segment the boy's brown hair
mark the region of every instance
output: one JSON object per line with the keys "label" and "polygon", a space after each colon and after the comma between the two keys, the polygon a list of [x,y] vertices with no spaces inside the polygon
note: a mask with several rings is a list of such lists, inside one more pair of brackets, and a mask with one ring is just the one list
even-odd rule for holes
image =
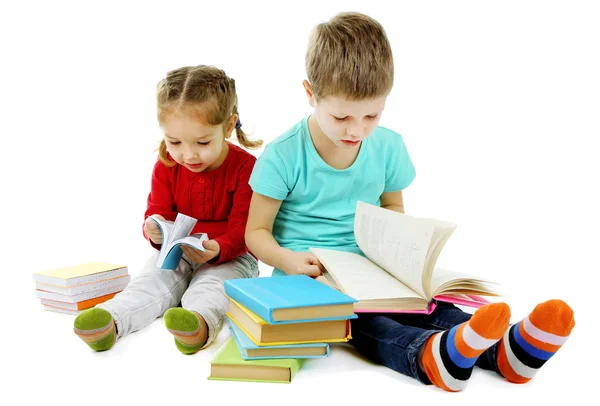
{"label": "boy's brown hair", "polygon": [[361,13],[348,12],[338,14],[330,20],[315,27],[311,34],[305,60],[308,79],[316,98],[328,96],[340,96],[353,100],[371,99],[389,94],[393,85],[394,68],[391,47],[382,25],[372,18]]}
{"label": "boy's brown hair", "polygon": [[[234,80],[226,75],[224,71],[212,66],[201,65],[184,67],[170,71],[157,85],[157,107],[158,119],[161,123],[167,113],[186,111],[197,115],[199,120],[210,125],[226,125],[228,119],[234,114],[239,116],[238,109],[238,100]],[[241,145],[247,148],[255,148],[263,144],[261,140],[251,141],[238,124],[235,128],[237,140]],[[159,145],[159,159],[167,166],[174,166],[174,162],[169,159],[164,138]],[[230,138],[228,133],[225,138]]]}

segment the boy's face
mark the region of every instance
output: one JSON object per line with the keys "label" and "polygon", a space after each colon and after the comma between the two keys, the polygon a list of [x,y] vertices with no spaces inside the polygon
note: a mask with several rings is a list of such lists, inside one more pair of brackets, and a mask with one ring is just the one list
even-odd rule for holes
{"label": "boy's face", "polygon": [[314,108],[314,114],[321,130],[337,147],[346,149],[359,147],[362,141],[370,135],[378,124],[382,113],[384,109],[387,96],[383,96],[375,99],[353,101],[337,96],[327,96],[317,100],[313,97],[311,104]]}
{"label": "boy's face", "polygon": [[161,125],[165,138],[167,150],[173,159],[179,164],[196,173],[215,169],[223,163],[228,151],[226,144],[224,130],[222,125],[208,125],[201,122],[195,117],[188,114],[178,113],[172,113],[166,115]]}

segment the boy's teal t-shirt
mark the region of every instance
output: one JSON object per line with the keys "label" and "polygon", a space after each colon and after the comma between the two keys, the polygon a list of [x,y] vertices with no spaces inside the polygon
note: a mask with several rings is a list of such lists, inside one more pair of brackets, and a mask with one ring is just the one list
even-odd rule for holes
{"label": "boy's teal t-shirt", "polygon": [[322,160],[315,148],[308,129],[308,116],[282,135],[267,145],[255,165],[249,182],[254,192],[283,202],[274,222],[273,235],[280,246],[297,252],[306,251],[312,247],[330,248],[362,254],[356,243],[354,235],[354,222],[357,200],[379,206],[381,193],[399,191],[408,187],[415,177],[415,170],[400,134],[378,126],[369,137],[363,141],[357,158],[351,167],[341,170],[334,169]]}

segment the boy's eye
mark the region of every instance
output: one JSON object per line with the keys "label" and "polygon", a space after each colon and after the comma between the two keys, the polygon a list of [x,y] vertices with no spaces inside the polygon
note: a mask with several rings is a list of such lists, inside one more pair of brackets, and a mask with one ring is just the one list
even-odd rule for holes
{"label": "boy's eye", "polygon": [[209,141],[205,142],[198,142],[199,145],[207,145],[211,142]]}
{"label": "boy's eye", "polygon": [[177,145],[181,143],[180,141],[169,141],[167,142],[171,145]]}
{"label": "boy's eye", "polygon": [[367,116],[368,119],[373,120],[377,118],[379,116],[377,115],[373,115],[371,116]]}
{"label": "boy's eye", "polygon": [[336,121],[344,121],[348,118],[347,117],[339,118],[341,117],[332,116],[334,117]]}

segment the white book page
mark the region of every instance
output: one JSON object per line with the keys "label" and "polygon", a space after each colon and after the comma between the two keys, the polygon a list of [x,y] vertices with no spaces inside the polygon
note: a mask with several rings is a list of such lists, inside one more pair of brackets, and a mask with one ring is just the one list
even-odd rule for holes
{"label": "white book page", "polygon": [[400,213],[387,210],[359,201],[357,205],[354,227],[355,238],[359,247],[370,259],[420,295],[426,297],[422,281],[428,251],[430,246],[434,228],[429,221],[415,218]]}
{"label": "white book page", "polygon": [[413,298],[422,298],[418,294],[400,282],[391,275],[361,255],[347,252],[317,248],[311,248],[310,251],[316,255],[319,259],[336,284],[348,295],[360,301],[380,299]]}
{"label": "white book page", "polygon": [[207,234],[194,234],[191,236],[185,237],[175,241],[176,243],[189,246],[198,250],[205,252],[206,250],[201,243],[204,241],[208,241],[208,237]]}
{"label": "white book page", "polygon": [[[169,252],[173,246],[177,244],[177,240],[181,239],[188,236],[197,222],[197,220],[189,216],[178,213],[175,221],[173,227],[169,241],[167,241],[167,246],[165,249],[166,252]],[[163,245],[165,242],[163,240]]]}
{"label": "white book page", "polygon": [[455,283],[460,286],[469,285],[472,289],[479,288],[482,294],[489,293],[498,293],[499,291],[491,285],[498,285],[498,283],[463,273],[441,268],[436,268],[434,269],[431,282],[432,294],[434,296],[444,293],[439,290],[444,285]]}

